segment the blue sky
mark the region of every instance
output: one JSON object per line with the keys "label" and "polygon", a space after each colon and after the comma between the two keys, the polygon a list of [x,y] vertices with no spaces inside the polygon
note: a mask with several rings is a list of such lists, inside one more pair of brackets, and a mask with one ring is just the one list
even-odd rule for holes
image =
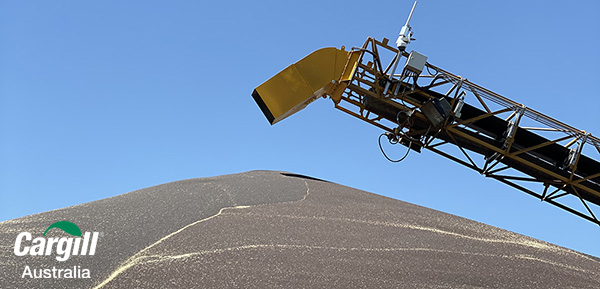
{"label": "blue sky", "polygon": [[[261,169],[282,170],[305,174],[462,216],[600,257],[600,228],[593,224],[429,152],[411,155],[402,164],[387,163],[376,144],[380,130],[334,109],[331,100],[319,100],[301,112],[271,127],[250,96],[252,89],[292,63],[320,47],[360,46],[368,36],[395,39],[412,5],[412,1],[232,1],[62,1],[2,1],[0,12],[0,221],[108,197],[171,181]],[[578,128],[600,135],[597,90],[600,57],[597,52],[600,4],[596,1],[420,1],[411,22],[417,40],[408,47],[428,55],[431,63]],[[435,177],[422,175],[422,170],[435,170]]]}

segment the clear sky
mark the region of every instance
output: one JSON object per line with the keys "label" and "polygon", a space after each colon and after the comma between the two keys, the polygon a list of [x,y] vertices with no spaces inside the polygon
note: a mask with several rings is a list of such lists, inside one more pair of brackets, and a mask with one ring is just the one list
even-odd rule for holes
{"label": "clear sky", "polygon": [[[401,164],[391,164],[381,155],[376,141],[381,130],[334,109],[331,100],[319,100],[303,111],[271,127],[251,97],[253,88],[310,52],[323,47],[360,46],[368,36],[395,39],[412,5],[410,1],[143,1],[1,1],[0,12],[0,221],[96,200],[171,181],[261,169],[282,170],[309,175],[451,213],[591,254],[600,257],[600,227],[429,152],[411,155]],[[599,1],[421,1],[411,22],[417,40],[408,47],[428,55],[430,62],[512,99],[576,127],[600,136],[598,83],[600,19]]]}

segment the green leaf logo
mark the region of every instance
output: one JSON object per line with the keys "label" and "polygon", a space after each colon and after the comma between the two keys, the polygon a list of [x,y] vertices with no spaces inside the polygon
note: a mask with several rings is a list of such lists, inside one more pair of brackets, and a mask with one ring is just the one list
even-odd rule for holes
{"label": "green leaf logo", "polygon": [[58,228],[71,235],[76,236],[83,236],[79,227],[73,223],[68,221],[60,221],[55,223],[54,223],[47,228],[44,233],[43,236],[45,236],[48,231],[53,228]]}

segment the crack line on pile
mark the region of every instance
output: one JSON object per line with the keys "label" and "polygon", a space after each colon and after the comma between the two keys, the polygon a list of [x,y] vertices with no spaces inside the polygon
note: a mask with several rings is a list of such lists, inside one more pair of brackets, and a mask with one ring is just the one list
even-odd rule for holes
{"label": "crack line on pile", "polygon": [[378,252],[422,251],[429,252],[445,253],[489,257],[497,257],[507,259],[521,259],[535,261],[582,272],[587,272],[587,270],[569,265],[542,259],[537,258],[533,256],[522,254],[511,255],[499,254],[490,254],[473,252],[457,251],[419,247],[411,248],[407,247],[375,248],[353,247],[334,247],[330,246],[277,244],[252,244],[240,246],[201,251],[171,256],[157,255],[143,256],[149,258],[153,258],[153,260],[149,260],[143,263],[153,263],[171,260],[184,259],[202,255],[217,254],[232,251],[236,251],[248,249],[259,249],[264,248],[271,249],[311,249],[324,250],[347,251]]}
{"label": "crack line on pile", "polygon": [[221,248],[210,250],[206,250],[178,255],[155,255],[141,256],[135,260],[135,264],[131,264],[128,268],[134,265],[155,263],[192,258],[204,255],[218,254],[235,251],[258,249],[296,249],[319,250],[347,251],[372,252],[404,252],[408,251],[419,252],[427,252],[455,254],[468,256],[491,257],[513,260],[517,259],[526,260],[543,263],[553,266],[560,267],[575,271],[584,272],[588,272],[588,270],[564,264],[538,258],[528,255],[519,254],[515,255],[491,254],[448,250],[417,247],[415,248],[402,247],[394,248],[372,248],[350,247],[337,247],[312,245],[271,244],[251,244],[226,248]]}
{"label": "crack line on pile", "polygon": [[[217,214],[208,217],[191,223],[183,227],[176,231],[169,234],[150,245],[139,251],[126,260],[125,262],[109,275],[110,276],[92,289],[98,289],[102,287],[110,282],[120,274],[130,268],[140,263],[142,263],[141,260],[147,258],[146,256],[138,256],[154,247],[167,239],[181,232],[190,227],[195,225],[212,219],[222,214],[224,210],[229,209],[240,209],[253,207],[249,205],[243,205],[239,206],[225,207],[221,208]],[[303,180],[305,184],[307,190],[303,197],[299,200],[280,202],[265,204],[254,205],[252,206],[270,205],[286,203],[300,202],[305,200],[310,193],[310,189],[306,180]],[[155,256],[161,256],[159,255],[152,255]]]}
{"label": "crack line on pile", "polygon": [[552,244],[546,244],[538,241],[526,240],[522,241],[518,239],[524,237],[517,237],[517,239],[497,239],[473,236],[466,235],[431,227],[420,226],[404,223],[385,222],[379,221],[363,220],[347,218],[322,217],[316,216],[305,216],[265,214],[258,214],[249,212],[251,213],[243,213],[244,215],[251,216],[270,217],[274,218],[305,219],[324,221],[334,221],[343,222],[358,223],[376,226],[382,226],[399,228],[417,230],[426,231],[439,234],[443,234],[465,239],[490,243],[496,243],[517,245],[555,252],[568,253],[593,261],[595,260],[581,253],[562,248]]}

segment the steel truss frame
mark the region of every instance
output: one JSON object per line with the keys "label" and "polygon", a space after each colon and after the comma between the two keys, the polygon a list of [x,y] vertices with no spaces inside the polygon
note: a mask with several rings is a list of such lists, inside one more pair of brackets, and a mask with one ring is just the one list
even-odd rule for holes
{"label": "steel truss frame", "polygon": [[[351,79],[337,81],[328,94],[334,102],[336,108],[355,117],[379,127],[408,147],[418,151],[424,148],[472,169],[487,177],[494,179],[599,225],[600,221],[591,208],[600,206],[600,140],[589,133],[579,130],[435,66],[427,63],[424,71],[419,75],[405,71],[390,78],[389,73],[394,57],[384,70],[380,52],[396,56],[399,50],[388,45],[388,40],[379,41],[369,37],[361,48],[353,48],[353,53],[360,53],[358,61],[353,64],[350,56],[344,70],[354,69]],[[453,108],[464,99],[464,106],[460,115],[452,113],[441,125],[435,127],[421,108],[435,98],[447,100]],[[476,156],[485,156],[478,164]],[[455,149],[444,150],[448,145]]]}

